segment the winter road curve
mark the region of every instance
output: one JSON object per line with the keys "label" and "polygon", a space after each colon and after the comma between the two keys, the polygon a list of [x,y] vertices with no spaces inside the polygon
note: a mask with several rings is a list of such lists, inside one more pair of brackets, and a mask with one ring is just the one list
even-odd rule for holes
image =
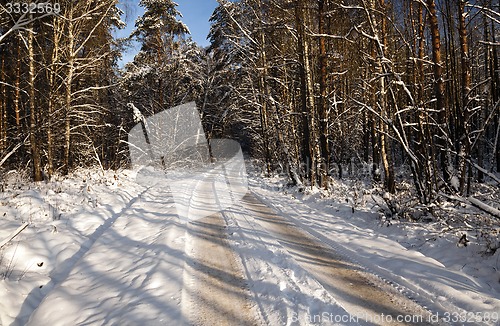
{"label": "winter road curve", "polygon": [[183,222],[178,218],[170,190],[150,189],[112,220],[65,272],[30,315],[28,325],[307,325],[311,324],[334,325],[366,324],[367,319],[378,325],[394,325],[415,324],[414,320],[408,323],[396,322],[398,316],[427,316],[427,312],[392,288],[379,281],[352,263],[344,260],[332,249],[262,203],[250,192],[239,204],[225,211],[198,220]]}

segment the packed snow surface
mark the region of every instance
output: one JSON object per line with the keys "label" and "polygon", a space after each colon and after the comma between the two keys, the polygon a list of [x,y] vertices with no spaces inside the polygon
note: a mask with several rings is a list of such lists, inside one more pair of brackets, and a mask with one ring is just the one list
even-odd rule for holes
{"label": "packed snow surface", "polygon": [[[396,302],[399,295],[419,306],[425,315],[424,324],[499,325],[500,271],[499,252],[484,256],[484,248],[472,240],[467,247],[456,246],[457,240],[427,225],[382,220],[368,202],[353,209],[341,194],[325,199],[317,192],[303,193],[273,189],[274,184],[257,177],[250,178],[250,190],[240,203],[218,214],[194,221],[182,220],[177,213],[173,193],[179,198],[185,189],[143,185],[136,183],[136,171],[109,172],[82,170],[69,177],[45,183],[25,183],[14,173],[8,173],[0,199],[0,242],[26,221],[30,225],[0,250],[0,325],[159,325],[184,324],[210,325],[216,320],[229,324],[267,325],[360,324],[389,324],[379,316],[352,317],[363,311],[360,302],[368,302],[366,297],[350,302],[354,295],[333,290],[328,281],[336,275],[320,275],[336,264],[345,270],[353,269],[352,276],[369,279],[371,284],[393,294]],[[324,261],[318,259],[320,253],[329,252]],[[359,291],[352,280],[352,293]]]}

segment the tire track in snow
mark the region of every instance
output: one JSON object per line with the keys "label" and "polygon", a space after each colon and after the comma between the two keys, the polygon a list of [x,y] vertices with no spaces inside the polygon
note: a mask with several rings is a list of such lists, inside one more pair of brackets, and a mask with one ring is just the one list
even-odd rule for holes
{"label": "tire track in snow", "polygon": [[[402,294],[396,288],[389,286],[385,283],[377,280],[376,275],[369,273],[362,267],[351,260],[350,262],[337,253],[336,248],[317,237],[318,233],[303,225],[297,225],[284,216],[276,214],[258,195],[245,197],[245,204],[253,213],[258,223],[273,234],[278,240],[296,259],[302,266],[318,279],[329,292],[343,304],[347,311],[355,315],[364,317],[359,320],[374,319],[382,314],[393,316],[394,321],[399,316],[424,316],[423,321],[430,317],[430,312]],[[386,325],[405,325],[405,323],[390,323],[386,320],[375,324]]]}
{"label": "tire track in snow", "polygon": [[215,214],[189,223],[186,241],[186,258],[184,272],[184,283],[182,299],[183,311],[190,325],[239,325],[244,326],[256,325],[256,315],[245,278],[237,261],[235,253],[230,248],[226,238],[226,230],[221,214]]}
{"label": "tire track in snow", "polygon": [[[339,315],[349,315],[328,292],[313,278],[305,270],[300,267],[290,255],[272,235],[258,225],[252,215],[248,214],[240,205],[222,213],[228,227],[228,233],[232,236],[232,245],[238,254],[253,296],[253,300],[256,302],[259,314],[265,325],[310,325],[315,323],[310,321],[310,316],[316,312],[325,311]],[[358,324],[347,322],[342,325]],[[324,322],[324,325],[333,323]]]}
{"label": "tire track in snow", "polygon": [[[182,313],[189,325],[256,325],[256,314],[241,267],[238,263],[235,253],[230,247],[228,242],[225,222],[220,213],[215,213],[202,218],[191,219],[191,215],[182,218],[186,224],[185,260],[184,264],[182,298]],[[218,193],[213,183],[199,182],[192,193],[184,193],[184,200],[190,204],[189,208],[195,211],[212,208],[210,198],[218,200],[214,195]]]}
{"label": "tire track in snow", "polygon": [[[434,317],[436,316],[459,315],[464,313],[464,310],[458,307],[448,300],[444,300],[437,303],[431,298],[437,297],[437,294],[410,282],[404,277],[394,274],[389,274],[383,268],[365,261],[361,262],[357,258],[353,256],[352,250],[350,250],[343,245],[336,242],[328,238],[308,225],[302,222],[298,217],[302,215],[300,211],[292,205],[288,207],[295,212],[298,216],[289,216],[280,209],[277,205],[266,200],[259,194],[252,192],[263,204],[270,207],[281,216],[295,224],[317,240],[340,254],[340,256],[357,265],[364,272],[380,280],[379,283],[383,283],[391,287],[396,290],[408,299],[414,302]],[[478,325],[488,325],[488,323],[482,323],[478,321]],[[307,204],[303,204],[307,207]]]}

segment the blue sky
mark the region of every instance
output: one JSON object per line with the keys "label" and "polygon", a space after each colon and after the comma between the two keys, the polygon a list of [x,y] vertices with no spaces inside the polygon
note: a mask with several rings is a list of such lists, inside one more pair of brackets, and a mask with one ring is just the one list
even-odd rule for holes
{"label": "blue sky", "polygon": [[208,21],[210,17],[217,5],[216,0],[177,0],[179,10],[183,16],[181,19],[189,28],[193,38],[199,45],[204,46],[210,45],[206,38],[210,26]]}
{"label": "blue sky", "polygon": [[[186,24],[190,30],[192,39],[201,46],[206,46],[210,44],[206,38],[210,28],[209,19],[217,4],[216,0],[174,0],[179,6],[177,7],[183,17],[179,19]],[[136,18],[143,13],[143,8],[138,6],[140,0],[120,0],[120,3],[125,4],[128,8],[120,7],[126,12],[126,16],[121,19],[127,23],[127,27],[123,30],[118,31],[117,35],[120,37],[124,37],[130,35],[131,31],[133,30]],[[126,62],[131,61],[138,49],[129,49],[131,50],[123,55],[123,61]]]}

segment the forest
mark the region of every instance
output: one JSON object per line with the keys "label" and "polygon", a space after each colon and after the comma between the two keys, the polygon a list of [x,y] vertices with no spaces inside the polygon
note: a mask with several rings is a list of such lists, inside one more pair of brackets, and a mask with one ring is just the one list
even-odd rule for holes
{"label": "forest", "polygon": [[[429,205],[439,197],[463,199],[496,216],[498,210],[471,197],[475,186],[486,183],[497,187],[500,180],[500,0],[220,0],[211,18],[210,47],[202,48],[192,41],[174,2],[170,0],[140,0],[145,13],[136,20],[134,30],[128,38],[116,39],[113,31],[124,27],[119,0],[57,0],[57,7],[45,2],[34,11],[13,8],[12,3],[2,0],[0,8],[0,173],[15,169],[28,171],[34,181],[49,179],[56,174],[65,174],[78,167],[97,166],[102,169],[117,169],[129,166],[127,134],[134,125],[133,113],[126,103],[132,103],[147,117],[179,104],[196,101],[209,138],[231,138],[239,141],[248,156],[261,162],[266,174],[284,173],[293,185],[328,189],[331,179],[340,179],[348,174],[371,179],[389,193],[398,193],[401,179],[411,184],[411,192],[420,204]],[[140,50],[132,62],[120,67],[117,62],[132,40],[139,42]]]}

